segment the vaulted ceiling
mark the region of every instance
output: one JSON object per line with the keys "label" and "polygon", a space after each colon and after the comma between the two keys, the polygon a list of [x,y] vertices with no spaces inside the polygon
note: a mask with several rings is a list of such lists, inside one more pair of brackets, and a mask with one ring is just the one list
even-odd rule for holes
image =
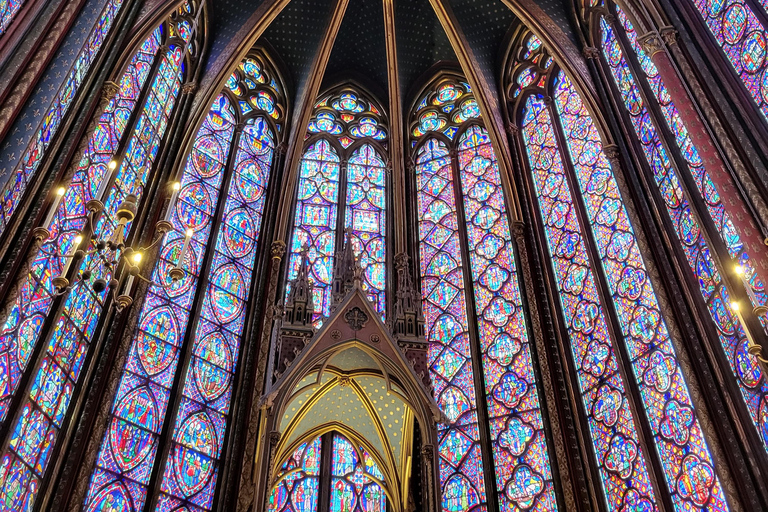
{"label": "vaulted ceiling", "polygon": [[[365,86],[386,106],[387,102],[388,81],[383,0],[350,0],[327,64],[323,80],[323,88],[347,79],[353,79]],[[438,62],[456,63],[457,59],[446,34],[428,0],[398,0],[393,3],[401,98],[405,107],[412,101],[423,74]],[[336,4],[335,0],[291,0],[266,30],[260,41],[271,46],[278,62],[283,64],[289,87],[294,94],[307,79],[313,59]],[[506,36],[517,18],[502,0],[448,0],[450,5],[478,62],[479,70],[494,83],[498,83],[498,67],[505,50]],[[244,21],[250,18],[265,0],[217,0],[209,2],[211,23],[209,63],[215,61],[232,43]],[[523,6],[534,2],[572,41],[576,39],[571,22],[572,0],[513,0]]]}

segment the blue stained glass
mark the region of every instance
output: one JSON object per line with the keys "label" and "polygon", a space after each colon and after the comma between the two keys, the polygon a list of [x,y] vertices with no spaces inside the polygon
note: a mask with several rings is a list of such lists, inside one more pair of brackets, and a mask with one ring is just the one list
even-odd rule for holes
{"label": "blue stained glass", "polygon": [[544,432],[533,362],[530,348],[505,201],[498,164],[488,135],[484,127],[470,126],[458,143],[458,162],[462,189],[476,313],[482,353],[482,361],[499,499],[501,510],[557,510],[554,488]]}
{"label": "blue stained glass", "polygon": [[528,97],[522,133],[528,156],[541,217],[557,282],[560,301],[570,340],[571,348],[596,459],[609,510],[632,509],[633,505],[645,504],[648,512],[658,510],[647,467],[615,354],[604,309],[601,303],[591,262],[587,250],[584,231],[576,214],[573,193],[570,188],[549,110],[544,105],[543,96]]}
{"label": "blue stained glass", "polygon": [[[703,433],[696,417],[690,395],[682,375],[672,343],[612,171],[603,150],[600,135],[581,98],[566,75],[561,70],[556,83],[555,104],[562,123],[569,154],[585,204],[593,236],[616,311],[635,377],[641,396],[669,492],[677,510],[728,510]],[[535,109],[531,108],[526,115],[535,115]]]}
{"label": "blue stained glass", "polygon": [[25,0],[0,0],[0,34],[4,33],[12,23],[14,17],[25,3]]}
{"label": "blue stained glass", "polygon": [[217,237],[210,280],[204,298],[203,310],[193,338],[193,355],[183,380],[182,401],[174,428],[172,447],[161,485],[161,495],[157,506],[161,510],[174,510],[185,503],[211,511],[220,455],[229,412],[233,384],[239,353],[256,252],[274,151],[274,137],[265,119],[258,117],[248,121],[241,134],[234,164],[234,173],[224,208],[223,222]]}
{"label": "blue stained glass", "polygon": [[[164,238],[152,276],[153,281],[162,284],[149,286],[112,410],[112,415],[90,484],[85,511],[98,511],[115,496],[122,496],[128,511],[141,511],[145,503],[151,470],[155,460],[160,431],[170,398],[170,391],[179,360],[180,350],[190,317],[192,300],[200,279],[200,268],[211,234],[213,216],[219,194],[236,121],[231,102],[221,94],[214,102],[198,133],[181,180],[181,189],[171,217],[173,228]],[[187,229],[194,230],[183,265],[186,275],[176,283],[171,282],[168,272],[178,261]],[[187,426],[205,431],[208,418],[197,416]],[[219,361],[227,359],[227,353],[219,354]],[[193,458],[197,452],[187,452]],[[207,354],[204,348],[198,354]]]}
{"label": "blue stained glass", "polygon": [[462,270],[463,263],[459,246],[459,224],[454,192],[455,188],[449,150],[443,142],[429,138],[418,148],[416,159],[416,178],[418,194],[418,210],[423,307],[429,344],[428,359],[435,399],[452,424],[438,426],[442,510],[448,512],[484,510],[486,501],[486,487],[479,441],[476,394],[472,381],[473,367],[471,357],[465,285]]}
{"label": "blue stained glass", "polygon": [[298,189],[298,195],[289,260],[288,280],[296,278],[301,260],[301,251],[304,246],[309,247],[310,276],[313,280],[314,290],[315,322],[321,322],[321,318],[329,316],[332,296],[331,286],[334,260],[339,186],[340,159],[334,148],[325,140],[320,140],[306,149],[301,162]]}
{"label": "blue stained glass", "polygon": [[380,484],[383,483],[383,476],[376,463],[369,453],[362,449],[358,452],[350,441],[336,433],[333,438],[333,447],[331,465],[331,471],[330,512],[386,512],[386,495]]}
{"label": "blue stained glass", "polygon": [[22,198],[28,184],[37,171],[48,148],[88,72],[102,45],[123,3],[123,0],[108,0],[101,13],[99,18],[48,111],[19,164],[0,195],[0,234],[4,231]]}
{"label": "blue stained glass", "polygon": [[321,442],[321,438],[317,437],[313,442],[301,444],[282,465],[277,475],[277,481],[270,493],[268,500],[268,512],[316,512],[318,507]]}
{"label": "blue stained glass", "polygon": [[352,229],[352,240],[355,254],[359,256],[364,278],[363,287],[375,308],[385,317],[386,310],[386,165],[376,150],[368,143],[354,151],[348,162],[347,175],[346,215],[345,226]]}
{"label": "blue stained glass", "polygon": [[[49,457],[80,376],[84,359],[89,349],[107,291],[98,293],[93,290],[93,282],[99,278],[111,280],[111,273],[101,263],[97,255],[86,256],[80,268],[91,271],[91,277],[75,284],[67,296],[60,316],[55,322],[51,339],[33,378],[29,394],[24,403],[21,416],[17,419],[8,447],[0,463],[7,470],[0,472],[0,486],[14,485],[14,473],[32,471],[31,477],[18,493],[32,502],[39,487],[39,480],[46,470]],[[127,234],[131,223],[121,227],[113,220],[119,203],[131,192],[139,198],[149,170],[152,166],[155,152],[163,136],[180,87],[181,49],[171,47],[163,57],[152,86],[153,90],[161,82],[170,85],[159,98],[154,92],[148,97],[128,145],[126,156],[116,173],[114,182],[108,193],[105,206],[96,227],[96,231],[108,239],[117,227]],[[147,122],[150,137],[142,137],[142,119],[148,118],[154,102],[163,106],[161,118]],[[141,147],[140,158],[131,158],[131,147]],[[47,442],[35,445],[31,442],[41,434]]]}

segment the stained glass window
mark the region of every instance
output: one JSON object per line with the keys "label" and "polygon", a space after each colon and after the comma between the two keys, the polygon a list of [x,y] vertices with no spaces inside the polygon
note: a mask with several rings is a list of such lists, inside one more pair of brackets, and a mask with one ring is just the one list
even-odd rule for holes
{"label": "stained glass window", "polygon": [[[156,454],[160,431],[170,398],[170,393],[194,298],[200,279],[200,270],[212,230],[213,214],[220,191],[236,119],[230,101],[221,94],[215,101],[198,133],[181,180],[181,189],[170,218],[174,229],[165,237],[151,278],[158,284],[149,287],[112,410],[112,415],[91,481],[86,506],[87,511],[99,511],[104,503],[117,503],[124,510],[142,510],[146,497],[148,482]],[[187,228],[193,231],[183,265],[185,274],[183,278],[173,284],[168,271],[178,263]]]}
{"label": "stained glass window", "polygon": [[318,505],[320,464],[321,452],[321,438],[317,437],[314,441],[300,445],[282,466],[277,476],[277,482],[271,491],[268,501],[268,512],[316,512]]}
{"label": "stained glass window", "polygon": [[331,475],[330,512],[386,512],[386,497],[381,486],[384,477],[372,456],[363,449],[357,450],[349,440],[336,433],[333,438],[333,447],[331,463]]}
{"label": "stained glass window", "polygon": [[581,98],[562,70],[557,76],[554,101],[562,127],[568,153],[592,229],[592,235],[617,316],[634,376],[646,414],[669,493],[677,510],[729,510],[686,385],[663,317],[640,252],[612,170],[603,151],[600,135]]}
{"label": "stained glass window", "polygon": [[[476,120],[480,114],[467,83],[446,81],[425,96],[415,113],[410,134],[417,139],[416,172],[423,306],[428,334],[430,371],[437,401],[452,425],[439,427],[440,478],[444,511],[482,510],[494,484],[502,510],[557,510],[530,346],[500,172],[487,132]],[[480,428],[489,428],[493,461],[482,461]],[[437,132],[456,140],[458,168],[454,168],[448,145],[430,134]],[[479,425],[478,392],[485,396],[489,426]],[[483,464],[493,464],[497,482],[486,482]],[[483,387],[476,389],[472,376],[482,368]],[[472,343],[479,347],[480,361],[473,360]],[[477,325],[477,340],[471,325]],[[463,256],[465,243],[468,256]]]}
{"label": "stained glass window", "polygon": [[[700,0],[692,0],[692,4],[696,7],[713,36],[725,53],[728,60],[763,114],[768,117],[768,63],[765,59],[768,55],[768,43],[766,39],[766,29],[760,19],[745,0],[724,0],[720,1]],[[768,2],[760,0],[763,8],[768,10]]]}
{"label": "stained glass window", "polygon": [[[387,135],[380,111],[372,102],[346,88],[338,92],[326,95],[316,103],[314,114],[308,126],[308,138],[312,137],[301,161],[297,198],[289,260],[288,279],[294,279],[298,272],[303,248],[309,249],[310,276],[313,281],[314,323],[319,326],[330,311],[332,296],[331,284],[338,237],[343,228],[348,228],[356,255],[363,270],[363,288],[374,306],[385,318],[386,306],[387,253],[386,248],[387,188],[388,176],[384,158]],[[343,214],[339,215],[340,204],[346,205]],[[346,163],[346,171],[342,176],[341,165]]]}
{"label": "stained glass window", "polygon": [[309,443],[306,442],[297,447],[280,468],[268,499],[268,512],[316,512],[326,505],[320,503],[320,485],[323,480],[320,469],[322,465],[321,450],[323,439],[331,442],[332,449],[329,454],[330,462],[330,478],[324,481],[330,488],[326,494],[328,501],[327,505],[330,512],[386,512],[385,478],[374,458],[362,447],[356,447],[350,440],[338,433],[333,433],[332,437],[322,436]]}
{"label": "stained glass window", "polygon": [[648,511],[656,509],[655,498],[648,473],[647,464],[639,442],[636,425],[619,368],[604,309],[601,303],[592,266],[585,243],[585,231],[576,214],[573,192],[568,182],[552,119],[541,95],[532,95],[527,100],[522,132],[531,169],[541,219],[543,224],[569,338],[592,442],[609,510],[617,510],[645,504]]}
{"label": "stained glass window", "polygon": [[[236,73],[215,101],[199,129],[183,173],[179,194],[168,216],[174,229],[165,237],[139,319],[96,467],[92,477],[85,510],[97,511],[107,504],[119,503],[121,509],[140,511],[149,498],[157,510],[172,510],[186,506],[201,510],[211,510],[224,437],[226,432],[258,246],[259,236],[275,148],[275,127],[270,113],[285,111],[276,104],[279,91],[269,86],[258,86],[251,66]],[[181,377],[179,396],[171,396],[188,330],[191,355]],[[159,496],[148,497],[149,476],[158,463],[163,470]],[[160,429],[170,415],[173,424],[168,450],[161,449]],[[276,103],[262,107],[249,101],[261,92],[274,98]],[[177,265],[185,270],[182,278],[175,282],[170,279],[169,269]],[[222,223],[214,225],[215,213],[223,200]],[[193,316],[196,297],[201,296],[200,315]],[[157,452],[169,454],[167,460],[158,461]],[[245,98],[247,109],[240,104],[238,96]],[[255,56],[246,61],[259,66]]]}
{"label": "stained glass window", "polygon": [[0,34],[4,33],[8,28],[13,20],[14,17],[24,4],[26,0],[0,0]]}
{"label": "stained glass window", "polygon": [[[152,33],[134,57],[120,81],[120,91],[104,112],[50,226],[51,236],[43,245],[2,332],[8,347],[23,347],[23,351],[11,348],[3,361],[7,369],[3,400],[3,415],[25,369],[31,352],[41,337],[42,320],[49,312],[54,292],[51,279],[60,273],[64,262],[63,253],[71,252],[76,237],[85,225],[86,219],[85,202],[94,197],[106,203],[93,232],[109,239],[117,228],[126,236],[131,224],[119,225],[115,219],[116,211],[129,193],[140,198],[181,86],[184,50],[176,44],[170,44],[166,53],[160,56],[155,77],[148,82],[149,71],[160,45],[162,27]],[[0,464],[0,486],[15,496],[15,507],[33,501],[81,375],[108,291],[95,291],[93,285],[96,279],[112,279],[111,271],[103,266],[97,254],[88,254],[77,270],[82,276],[67,294],[61,312],[53,325],[52,335],[40,362],[33,370],[28,396],[24,398],[19,416],[14,418],[8,446]],[[112,176],[106,163],[114,157],[142,87],[146,83],[150,83],[150,91],[127,141],[126,154]],[[105,195],[97,197],[103,189]]]}
{"label": "stained glass window", "polygon": [[[750,414],[760,433],[764,443],[768,443],[768,426],[766,419],[768,386],[756,360],[747,353],[747,337],[729,306],[730,300],[719,271],[710,254],[710,249],[681,186],[677,172],[646,107],[634,74],[628,63],[614,29],[603,20],[601,24],[604,53],[613,77],[618,87],[666,208],[690,267],[696,277],[711,318],[717,328],[720,341],[740,388]],[[659,105],[662,116],[674,135],[677,146],[695,182],[709,214],[731,256],[745,268],[755,290],[756,305],[765,304],[764,286],[754,274],[751,264],[738,235],[726,213],[716,189],[663,83],[655,66],[639,45],[636,32],[624,12],[617,8],[617,14],[628,40],[637,56],[643,73]]]}
{"label": "stained glass window", "polygon": [[70,71],[52,103],[40,126],[16,169],[12,173],[10,178],[0,195],[0,233],[3,232],[21,200],[29,182],[33,178],[41,163],[46,151],[52,142],[61,123],[64,118],[100,49],[123,3],[123,0],[108,0],[105,5],[96,24],[93,28]]}

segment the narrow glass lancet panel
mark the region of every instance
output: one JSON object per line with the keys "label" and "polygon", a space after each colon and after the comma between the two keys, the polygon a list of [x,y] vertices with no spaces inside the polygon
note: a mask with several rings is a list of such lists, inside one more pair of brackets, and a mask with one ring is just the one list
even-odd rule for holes
{"label": "narrow glass lancet panel", "polygon": [[467,312],[467,304],[459,235],[459,226],[451,159],[446,144],[431,137],[418,150],[416,160],[416,173],[418,200],[419,240],[423,303],[429,349],[428,355],[435,398],[450,421],[450,426],[439,426],[440,479],[442,492],[442,510],[449,512],[486,510],[486,488],[480,444],[476,396],[474,386]]}
{"label": "narrow glass lancet panel", "polygon": [[478,126],[470,126],[458,141],[458,162],[462,190],[476,313],[482,353],[483,369],[498,492],[501,510],[557,510],[551,471],[523,307],[507,210],[496,157],[486,130]]}
{"label": "narrow glass lancet panel", "polygon": [[316,512],[318,507],[320,462],[321,454],[321,437],[317,437],[313,442],[301,444],[281,467],[277,482],[273,488],[268,499],[268,512]]}
{"label": "narrow glass lancet panel", "polygon": [[339,187],[340,160],[336,151],[328,141],[321,139],[309,147],[305,152],[301,161],[298,188],[298,194],[289,261],[288,281],[295,279],[300,265],[302,247],[309,247],[310,276],[314,281],[313,296],[315,310],[314,321],[317,324],[330,314],[332,291],[331,286],[334,260]]}
{"label": "narrow glass lancet panel", "polygon": [[584,231],[576,214],[573,194],[565,174],[561,149],[557,142],[549,110],[545,107],[543,96],[529,97],[525,110],[522,133],[529,160],[541,218],[551,258],[563,314],[568,331],[573,358],[597,464],[609,510],[631,510],[633,506],[649,512],[657,510],[656,501],[624,384],[619,369],[604,310],[598,293],[593,267],[587,252]]}
{"label": "narrow glass lancet panel", "polygon": [[211,511],[217,478],[218,468],[229,416],[235,373],[238,362],[261,226],[275,143],[270,127],[262,116],[248,121],[242,131],[234,163],[234,170],[218,234],[206,291],[192,343],[192,357],[183,379],[182,397],[178,407],[170,453],[166,462],[157,511],[171,511],[188,506]]}
{"label": "narrow glass lancet panel", "polygon": [[15,16],[24,4],[26,0],[0,0],[0,34],[5,32],[11,24]]}
{"label": "narrow glass lancet panel", "polygon": [[[155,285],[149,286],[112,410],[112,414],[91,480],[85,508],[88,512],[100,511],[108,504],[120,510],[136,512],[143,510],[150,477],[179,359],[179,355],[190,317],[192,304],[200,278],[200,268],[211,236],[214,211],[217,203],[236,121],[230,101],[221,94],[215,101],[197,134],[181,180],[181,189],[170,219],[174,229],[165,236],[152,276]],[[185,270],[185,276],[174,284],[170,281],[169,270],[178,264],[187,229],[192,231],[189,248],[181,265]]]}
{"label": "narrow glass lancet panel", "polygon": [[[693,4],[699,12],[715,39],[722,48],[727,58],[764,116],[768,117],[768,44],[766,37],[766,29],[750,6],[743,0],[692,0]],[[768,2],[761,0],[764,8],[768,9]]]}
{"label": "narrow glass lancet panel", "polygon": [[359,256],[364,278],[363,287],[376,310],[385,317],[386,310],[386,164],[373,146],[368,143],[353,152],[348,162],[345,227],[352,228],[352,240],[355,254]]}
{"label": "narrow glass lancet panel", "polygon": [[[745,334],[729,305],[730,299],[718,269],[711,256],[709,247],[694,216],[659,134],[653,125],[636,81],[630,70],[615,34],[610,26],[602,22],[603,49],[613,77],[621,92],[633,126],[641,142],[643,151],[665,204],[666,209],[712,319],[718,331],[718,336],[751,416],[764,442],[768,443],[768,386],[758,363],[747,351],[748,342]],[[748,269],[750,263],[738,236],[733,227],[692,141],[653,64],[637,43],[637,36],[623,13],[619,10],[619,15],[641,63],[667,123],[671,128],[712,218],[732,256]],[[765,295],[759,282],[758,300],[764,304]],[[757,281],[753,273],[752,282]]]}
{"label": "narrow glass lancet panel", "polygon": [[[109,289],[97,293],[93,288],[94,281],[100,278],[108,282],[112,279],[111,271],[102,264],[98,252],[87,256],[79,269],[91,271],[91,276],[75,284],[67,296],[42,361],[34,376],[28,397],[22,404],[21,413],[13,428],[7,450],[0,463],[0,489],[7,490],[16,487],[16,479],[22,482],[20,494],[29,496],[32,501],[45,470],[79,378]],[[128,235],[132,223],[120,227],[114,219],[120,205],[129,193],[141,198],[142,192],[180,89],[182,50],[172,45],[163,57],[149,95],[131,138],[122,164],[117,171],[95,231],[105,238],[110,238],[116,229],[123,229],[122,236]]]}
{"label": "narrow glass lancet panel", "polygon": [[581,98],[566,75],[561,71],[556,83],[555,102],[561,121],[570,158],[575,170],[603,270],[614,304],[634,374],[670,495],[677,510],[724,511],[728,509],[717,475],[672,343],[618,188],[617,182],[602,148],[600,135]]}
{"label": "narrow glass lancet panel", "polygon": [[365,450],[361,450],[363,460],[350,441],[336,433],[333,438],[333,446],[331,466],[330,512],[386,512],[386,496],[381,486],[384,482],[384,477],[374,459]]}
{"label": "narrow glass lancet panel", "polygon": [[13,173],[0,195],[0,233],[3,232],[20,202],[28,184],[38,169],[46,152],[75,97],[102,45],[123,3],[123,0],[108,0],[95,26],[80,52],[64,83],[54,99],[38,130],[24,154],[20,163]]}
{"label": "narrow glass lancet panel", "polygon": [[130,116],[135,106],[161,43],[161,32],[159,27],[143,44],[128,66],[119,83],[119,92],[104,111],[73,176],[71,184],[67,190],[48,229],[52,235],[43,243],[39,252],[32,264],[30,272],[0,334],[0,420],[4,419],[8,411],[8,405],[28,364],[29,357],[38,340],[44,319],[48,313],[53,300],[52,278],[60,274],[65,261],[61,255],[69,253],[74,239],[85,225],[87,217],[86,203],[93,199],[107,173],[107,164],[114,157]]}

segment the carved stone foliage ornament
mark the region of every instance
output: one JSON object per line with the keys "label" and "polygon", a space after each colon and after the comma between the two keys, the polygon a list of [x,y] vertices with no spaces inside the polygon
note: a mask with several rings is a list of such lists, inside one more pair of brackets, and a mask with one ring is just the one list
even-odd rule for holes
{"label": "carved stone foliage ornament", "polygon": [[363,310],[356,306],[351,309],[345,313],[344,318],[345,320],[352,330],[357,331],[361,330],[369,320],[368,316]]}

